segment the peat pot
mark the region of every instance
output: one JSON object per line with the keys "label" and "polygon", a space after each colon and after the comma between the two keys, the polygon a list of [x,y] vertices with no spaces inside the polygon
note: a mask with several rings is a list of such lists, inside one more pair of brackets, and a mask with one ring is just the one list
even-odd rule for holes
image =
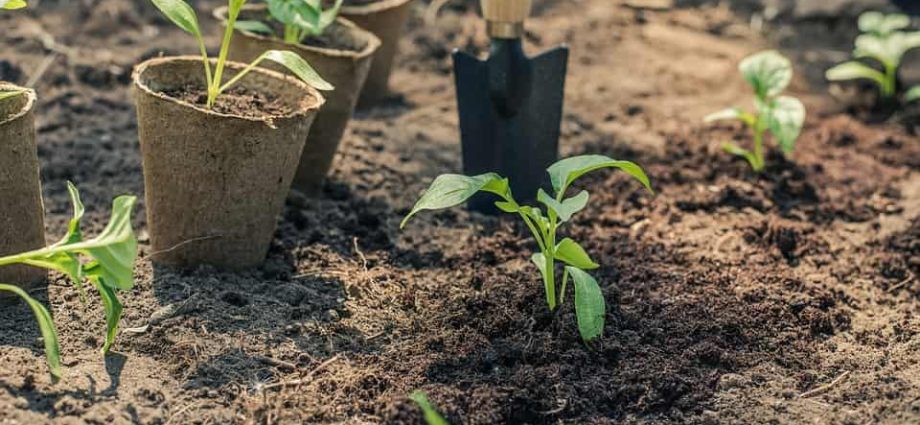
{"label": "peat pot", "polygon": [[[41,248],[45,243],[43,218],[44,214],[41,193],[40,173],[33,113],[36,103],[36,93],[11,84],[0,82],[0,92],[24,90],[21,94],[0,100],[0,257]],[[46,274],[44,270],[27,266],[15,265],[0,267],[0,282],[19,286],[27,290],[44,281]]]}
{"label": "peat pot", "polygon": [[[325,93],[326,102],[318,113],[312,126],[291,188],[307,196],[315,196],[320,192],[323,181],[330,168],[342,137],[355,108],[356,103],[369,71],[374,54],[380,45],[379,39],[371,33],[340,17],[320,39],[308,39],[305,44],[289,44],[280,39],[243,31],[232,38],[229,56],[232,60],[249,63],[268,50],[288,50],[299,54],[326,80],[335,86],[335,90]],[[264,20],[268,14],[266,5],[252,5],[244,8],[240,19]],[[227,8],[221,7],[215,11],[215,17],[222,23],[226,24]],[[281,66],[271,63],[262,63],[265,67],[287,73]]]}
{"label": "peat pot", "polygon": [[410,13],[411,0],[345,0],[340,12],[342,16],[374,34],[381,40],[381,45],[374,57],[370,71],[358,102],[358,108],[363,109],[370,108],[378,104],[389,92],[389,79],[395,55],[407,21]]}
{"label": "peat pot", "polygon": [[[293,179],[312,122],[324,99],[316,90],[293,77],[257,67],[218,99],[218,104],[231,101],[245,104],[232,109],[233,113],[216,111],[231,109],[216,107],[214,111],[182,99],[196,99],[195,95],[186,95],[190,88],[203,91],[206,84],[201,57],[184,56],[152,59],[137,65],[133,75],[133,88],[138,117],[139,136],[144,170],[147,223],[152,247],[151,258],[156,263],[185,267],[209,264],[224,269],[235,270],[259,266],[264,260],[281,210]],[[246,65],[228,61],[225,76],[228,81]],[[253,98],[265,99],[254,103]]]}

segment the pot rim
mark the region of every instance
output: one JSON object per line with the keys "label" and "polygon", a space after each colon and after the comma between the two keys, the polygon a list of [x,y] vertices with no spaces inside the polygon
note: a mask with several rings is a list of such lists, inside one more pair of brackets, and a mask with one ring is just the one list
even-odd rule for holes
{"label": "pot rim", "polygon": [[24,90],[22,94],[26,96],[26,102],[20,110],[5,117],[0,117],[0,126],[1,126],[19,119],[29,113],[34,107],[37,100],[36,92],[30,88],[19,86],[15,84],[3,81],[0,81],[0,91]]}
{"label": "pot rim", "polygon": [[352,6],[348,6],[342,5],[340,13],[347,15],[368,15],[385,11],[385,10],[394,9],[412,1],[413,0],[381,0],[362,5]]}
{"label": "pot rim", "polygon": [[[264,117],[249,117],[218,112],[176,98],[153,90],[141,80],[142,74],[149,68],[172,62],[194,62],[200,66],[202,60],[201,56],[182,55],[180,56],[168,56],[149,59],[136,65],[132,74],[133,86],[145,94],[209,115],[253,122],[264,122],[271,126],[274,121],[280,119],[288,119],[300,116],[308,116],[318,110],[325,102],[325,97],[315,88],[294,77],[260,67],[253,68],[251,72],[259,73],[271,78],[279,79],[300,89],[309,95],[309,99],[300,100],[294,111],[281,115],[272,115]],[[226,64],[227,68],[241,70],[248,65],[228,60]],[[216,59],[210,59],[211,63],[216,63]]]}
{"label": "pot rim", "polygon": [[[382,43],[380,39],[372,33],[360,27],[351,21],[339,16],[335,22],[347,28],[352,33],[367,42],[365,46],[362,50],[358,51],[343,49],[312,46],[298,43],[289,43],[277,38],[270,37],[249,31],[234,29],[244,35],[261,41],[270,42],[277,42],[294,49],[312,52],[332,57],[340,57],[351,58],[356,61],[373,55]],[[213,17],[219,21],[222,27],[226,27],[226,14],[228,9],[227,5],[216,8],[213,12]],[[267,4],[251,4],[243,6],[242,11],[252,11],[267,10]]]}

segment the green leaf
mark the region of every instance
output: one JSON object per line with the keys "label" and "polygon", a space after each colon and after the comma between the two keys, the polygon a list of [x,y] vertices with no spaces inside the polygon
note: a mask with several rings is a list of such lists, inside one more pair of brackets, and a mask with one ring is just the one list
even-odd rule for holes
{"label": "green leaf", "polygon": [[339,13],[341,7],[343,3],[343,0],[336,0],[336,1],[332,8],[327,9],[321,13],[321,15],[318,24],[317,32],[322,33],[329,26],[334,22]]}
{"label": "green leaf", "polygon": [[727,152],[731,154],[745,158],[751,165],[755,170],[759,170],[758,160],[753,153],[733,143],[726,142],[722,144],[722,149]]}
{"label": "green leaf", "polygon": [[587,191],[582,191],[577,195],[564,200],[561,203],[557,201],[540,188],[538,192],[537,200],[547,206],[548,209],[553,209],[561,222],[565,222],[571,219],[574,214],[582,210],[586,206],[589,199],[589,195]]}
{"label": "green leaf", "polygon": [[334,86],[325,80],[299,55],[290,51],[272,50],[264,53],[263,58],[270,61],[275,62],[285,67],[303,81],[319,90],[329,91],[334,90]]}
{"label": "green leaf", "polygon": [[857,37],[855,43],[854,56],[861,58],[867,57],[877,60],[889,68],[897,68],[906,52],[912,49],[920,46],[920,32],[896,32],[884,37],[871,34],[863,34]]}
{"label": "green leaf", "polygon": [[861,32],[872,33],[879,36],[886,36],[895,31],[910,27],[910,17],[904,14],[886,14],[876,11],[869,11],[860,15],[858,21],[858,26]]}
{"label": "green leaf", "polygon": [[543,253],[538,252],[531,255],[531,261],[538,269],[544,282],[546,282],[548,277],[546,267],[546,258]]}
{"label": "green leaf", "polygon": [[653,192],[648,178],[640,166],[634,163],[627,161],[616,160],[602,155],[584,155],[564,159],[557,162],[550,166],[547,170],[550,176],[553,187],[557,194],[564,193],[569,186],[577,179],[588,172],[604,168],[619,168],[636,179],[651,192]]}
{"label": "green leaf", "polygon": [[495,206],[504,212],[509,213],[517,213],[521,207],[515,202],[513,200],[509,201],[496,201]]}
{"label": "green leaf", "polygon": [[798,99],[787,96],[781,96],[772,101],[767,112],[767,123],[770,130],[778,142],[784,153],[788,154],[792,152],[794,148],[796,140],[800,134],[804,123],[806,112],[804,105]]}
{"label": "green leaf", "polygon": [[[77,289],[80,295],[82,302],[86,303],[86,297],[82,282],[83,276],[83,266],[75,253],[63,251],[47,255],[35,257],[23,262],[35,266],[57,271],[65,274]],[[80,223],[85,212],[85,208],[80,197],[79,192],[72,182],[67,181],[67,187],[73,207],[73,216],[68,225],[67,233],[56,243],[50,247],[58,247],[79,242],[83,239],[80,227]]]}
{"label": "green leaf", "polygon": [[410,218],[422,210],[433,210],[449,208],[461,204],[479,191],[487,191],[503,196],[507,194],[508,180],[494,173],[488,173],[470,177],[456,174],[446,174],[438,176],[420,198],[407,216],[401,222],[400,227],[403,228]]}
{"label": "green leaf", "polygon": [[415,391],[410,396],[411,399],[417,403],[422,410],[427,425],[450,425],[431,404],[424,393],[420,391]]}
{"label": "green leaf", "polygon": [[725,120],[744,120],[745,112],[739,108],[734,107],[715,112],[710,114],[704,117],[704,122],[708,123],[716,121]]}
{"label": "green leaf", "polygon": [[0,291],[12,292],[25,300],[32,310],[39,325],[45,349],[46,360],[53,378],[60,379],[62,375],[62,371],[60,355],[60,346],[55,326],[52,317],[46,308],[40,303],[32,298],[24,291],[20,288],[12,285],[0,284]]}
{"label": "green leaf", "polygon": [[122,315],[123,307],[117,298],[116,294],[114,289],[102,283],[100,279],[93,279],[92,282],[99,292],[102,300],[106,318],[106,336],[104,345],[101,351],[103,354],[108,353],[114,341],[117,334],[117,328]]}
{"label": "green leaf", "polygon": [[267,0],[269,14],[275,19],[285,25],[306,30],[312,32],[317,29],[320,19],[320,5],[311,3],[304,0]]}
{"label": "green leaf", "polygon": [[197,16],[193,8],[183,0],[151,0],[156,7],[169,19],[180,28],[185,31],[200,37],[201,34]]}
{"label": "green leaf", "polygon": [[84,266],[84,275],[92,281],[100,280],[106,286],[122,290],[132,289],[134,285],[133,272],[134,266],[137,256],[137,241],[132,228],[131,219],[132,210],[137,198],[133,196],[119,196],[113,201],[112,216],[108,224],[99,235],[92,239],[82,242],[65,246],[68,250],[82,253],[94,259]]}
{"label": "green leaf", "polygon": [[583,270],[597,269],[599,265],[593,261],[582,247],[573,240],[569,238],[564,238],[555,248],[555,258],[560,260],[570,265]]}
{"label": "green leaf", "polygon": [[880,86],[885,86],[885,77],[883,73],[862,63],[854,61],[850,61],[838,65],[831,68],[826,71],[825,76],[829,81],[845,81],[859,79],[868,79],[873,81]]}
{"label": "green leaf", "polygon": [[605,301],[602,292],[595,279],[588,273],[575,267],[570,266],[566,266],[566,269],[573,279],[575,290],[575,301],[576,317],[580,335],[584,341],[590,341],[602,335],[603,333],[606,310]]}
{"label": "green leaf", "polygon": [[758,98],[764,99],[778,95],[788,86],[792,78],[792,66],[790,61],[775,50],[767,50],[748,57],[741,61],[739,69],[747,82],[753,87]]}
{"label": "green leaf", "polygon": [[0,0],[0,9],[13,10],[23,8],[27,6],[26,1],[22,0]]}
{"label": "green leaf", "polygon": [[913,87],[906,92],[905,97],[905,102],[911,102],[915,101],[920,100],[920,85]]}
{"label": "green leaf", "polygon": [[236,21],[234,26],[236,29],[241,31],[267,35],[273,35],[274,31],[271,27],[261,21],[247,20],[241,21]]}
{"label": "green leaf", "polygon": [[547,232],[549,229],[549,220],[543,215],[541,210],[537,207],[524,206],[520,206],[520,211],[524,213],[534,221],[539,229],[543,232]]}
{"label": "green leaf", "polygon": [[8,91],[0,92],[0,101],[10,98],[13,98],[25,92],[27,90],[19,89],[17,90],[12,90]]}

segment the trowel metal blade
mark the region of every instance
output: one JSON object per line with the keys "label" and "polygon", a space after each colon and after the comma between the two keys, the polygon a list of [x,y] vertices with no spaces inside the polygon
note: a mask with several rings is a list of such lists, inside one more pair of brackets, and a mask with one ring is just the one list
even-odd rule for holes
{"label": "trowel metal blade", "polygon": [[[487,61],[483,61],[463,52],[455,51],[453,55],[461,133],[464,174],[471,175],[494,171],[510,179],[513,196],[520,201],[533,199],[538,188],[549,183],[545,169],[557,160],[568,55],[568,47],[562,46],[528,59],[533,71],[529,94],[517,113],[511,116],[504,116],[498,110],[490,97]],[[486,194],[474,197],[470,202],[470,208],[481,212],[494,213],[498,211],[494,206],[495,196]]]}

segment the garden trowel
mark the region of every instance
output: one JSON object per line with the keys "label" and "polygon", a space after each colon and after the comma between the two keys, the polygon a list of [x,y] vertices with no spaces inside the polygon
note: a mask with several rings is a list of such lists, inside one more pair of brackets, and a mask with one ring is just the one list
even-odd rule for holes
{"label": "garden trowel", "polygon": [[[528,59],[523,50],[524,21],[530,13],[532,0],[480,0],[491,43],[490,56],[484,61],[456,49],[453,54],[460,125],[464,174],[471,175],[494,172],[509,178],[513,194],[520,201],[532,199],[541,185],[548,182],[546,168],[557,160],[568,53],[568,47],[562,46]],[[471,209],[482,212],[497,212],[492,195],[484,194],[472,198],[469,204]]]}

